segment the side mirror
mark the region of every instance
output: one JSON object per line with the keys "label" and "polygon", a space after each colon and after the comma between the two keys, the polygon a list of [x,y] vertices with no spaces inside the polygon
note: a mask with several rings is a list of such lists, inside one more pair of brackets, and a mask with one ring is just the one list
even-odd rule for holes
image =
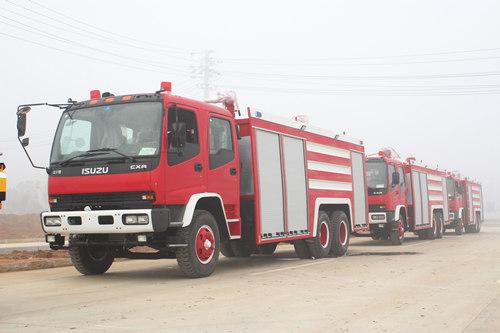
{"label": "side mirror", "polygon": [[23,138],[21,142],[21,144],[23,147],[27,147],[29,144],[29,138],[27,137],[25,138]]}
{"label": "side mirror", "polygon": [[172,140],[172,146],[177,148],[180,149],[184,147],[187,141],[187,138],[186,123],[182,122],[174,122],[172,125],[172,133],[173,131]]}
{"label": "side mirror", "polygon": [[399,174],[398,172],[394,172],[393,174],[392,172],[392,185],[394,186],[399,184],[400,183],[400,179]]}
{"label": "side mirror", "polygon": [[26,131],[26,114],[24,113],[22,114],[18,114],[17,117],[17,125],[18,137],[21,137],[25,135]]}

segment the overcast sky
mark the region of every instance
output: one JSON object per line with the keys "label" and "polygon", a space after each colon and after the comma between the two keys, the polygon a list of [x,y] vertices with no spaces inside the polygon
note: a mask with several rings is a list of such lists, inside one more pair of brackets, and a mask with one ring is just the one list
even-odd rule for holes
{"label": "overcast sky", "polygon": [[[212,50],[215,89],[210,92],[235,90],[241,107],[251,106],[287,117],[307,113],[312,124],[364,139],[368,153],[390,145],[404,157],[413,155],[426,164],[460,172],[483,182],[486,203],[500,199],[500,183],[498,139],[500,88],[500,1],[245,1],[84,1],[0,0],[0,90],[0,149],[6,162],[10,187],[22,180],[46,176],[43,171],[31,169],[16,140],[15,113],[18,104],[40,102],[65,102],[68,97],[78,100],[88,99],[90,89],[97,89],[120,94],[156,91],[161,81],[172,81],[174,93],[202,99],[201,80],[189,74],[199,66],[204,49]],[[59,112],[54,109],[29,114],[28,126],[36,159],[40,164],[48,160],[49,149]]]}

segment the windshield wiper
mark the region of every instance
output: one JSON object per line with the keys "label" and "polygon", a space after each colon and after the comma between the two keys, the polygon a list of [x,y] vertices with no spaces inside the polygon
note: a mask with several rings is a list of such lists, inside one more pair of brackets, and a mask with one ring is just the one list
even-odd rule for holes
{"label": "windshield wiper", "polygon": [[87,152],[77,155],[65,160],[58,163],[61,166],[65,166],[69,164],[72,161],[77,158],[89,157],[101,155],[105,154],[105,152],[100,152],[102,153],[97,152],[87,151]]}
{"label": "windshield wiper", "polygon": [[115,148],[99,148],[101,149],[96,149],[90,150],[78,155],[72,157],[59,163],[57,163],[61,166],[65,166],[69,164],[72,161],[77,158],[90,157],[96,156],[103,155],[109,152],[114,152],[119,155],[134,162],[136,161],[133,156],[129,156],[120,152]]}

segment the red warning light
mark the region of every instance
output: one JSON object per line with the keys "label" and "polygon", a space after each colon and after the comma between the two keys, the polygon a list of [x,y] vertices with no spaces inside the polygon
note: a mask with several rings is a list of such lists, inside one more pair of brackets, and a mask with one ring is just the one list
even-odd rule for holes
{"label": "red warning light", "polygon": [[90,92],[90,98],[91,100],[96,99],[97,99],[101,98],[101,94],[99,90],[93,90],[91,91]]}
{"label": "red warning light", "polygon": [[161,82],[161,86],[160,87],[162,91],[167,91],[165,92],[171,93],[172,91],[172,83],[170,82]]}

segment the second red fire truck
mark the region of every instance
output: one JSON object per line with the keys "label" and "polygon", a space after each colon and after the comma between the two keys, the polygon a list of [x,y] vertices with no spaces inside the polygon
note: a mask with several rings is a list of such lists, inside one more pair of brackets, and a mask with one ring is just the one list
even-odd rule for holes
{"label": "second red fire truck", "polygon": [[414,158],[409,158],[404,162],[394,156],[394,152],[389,149],[385,149],[376,154],[367,156],[367,170],[370,231],[373,239],[390,239],[393,245],[403,244],[405,231],[411,231],[421,238],[430,239],[441,238],[447,228],[454,228],[457,234],[468,232],[479,232],[483,217],[481,185],[445,172],[420,165],[416,163]]}

